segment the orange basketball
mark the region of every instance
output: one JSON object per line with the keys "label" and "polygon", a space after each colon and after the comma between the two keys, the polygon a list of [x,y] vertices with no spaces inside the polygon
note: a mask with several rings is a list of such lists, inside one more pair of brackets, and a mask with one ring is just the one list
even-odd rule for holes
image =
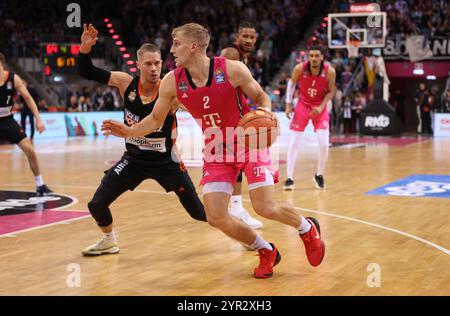
{"label": "orange basketball", "polygon": [[248,148],[257,149],[261,149],[269,147],[275,142],[279,134],[279,122],[276,116],[272,113],[268,111],[257,109],[246,114],[239,120],[238,125],[239,131],[237,133],[240,141]]}

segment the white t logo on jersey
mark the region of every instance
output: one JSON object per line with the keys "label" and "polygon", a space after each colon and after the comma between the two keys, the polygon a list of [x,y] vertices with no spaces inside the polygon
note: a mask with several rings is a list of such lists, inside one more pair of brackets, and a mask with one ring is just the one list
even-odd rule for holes
{"label": "white t logo on jersey", "polygon": [[213,113],[211,114],[207,114],[203,115],[203,119],[206,125],[212,127],[218,127],[217,123],[218,124],[219,124],[223,121],[221,121],[219,113]]}
{"label": "white t logo on jersey", "polygon": [[317,89],[312,88],[308,88],[308,95],[311,97],[315,97],[317,94]]}

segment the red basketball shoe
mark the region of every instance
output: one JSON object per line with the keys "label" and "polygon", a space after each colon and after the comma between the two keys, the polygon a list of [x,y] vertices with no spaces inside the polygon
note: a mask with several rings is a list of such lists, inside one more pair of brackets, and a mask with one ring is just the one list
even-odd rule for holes
{"label": "red basketball shoe", "polygon": [[300,235],[305,247],[306,254],[310,264],[315,267],[321,264],[325,254],[325,245],[322,239],[320,232],[320,227],[318,221],[314,218],[310,217],[306,217],[306,220],[309,221],[312,227],[308,232]]}
{"label": "red basketball shoe", "polygon": [[273,274],[273,267],[277,265],[281,261],[281,256],[278,251],[276,247],[271,243],[270,244],[273,249],[272,251],[268,249],[264,248],[258,250],[260,261],[259,265],[254,271],[254,278],[270,278]]}

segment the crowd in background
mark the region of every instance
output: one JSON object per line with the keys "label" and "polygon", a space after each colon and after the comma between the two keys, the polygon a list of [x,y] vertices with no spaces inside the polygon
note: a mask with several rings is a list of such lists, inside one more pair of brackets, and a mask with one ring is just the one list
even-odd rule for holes
{"label": "crowd in background", "polygon": [[[161,48],[163,57],[163,74],[175,68],[175,63],[170,53],[171,31],[174,26],[193,21],[203,24],[209,28],[212,42],[208,48],[208,56],[218,55],[222,49],[233,43],[239,23],[245,20],[253,23],[257,29],[258,37],[255,50],[249,59],[249,67],[255,79],[263,86],[273,102],[274,110],[284,111],[284,102],[289,72],[282,73],[277,82],[271,82],[285,60],[289,60],[291,70],[297,63],[306,59],[306,54],[292,49],[292,45],[301,41],[303,35],[307,35],[306,49],[314,45],[321,45],[327,49],[327,25],[323,23],[311,34],[304,34],[298,30],[304,30],[311,22],[306,16],[320,17],[317,13],[322,12],[327,4],[329,12],[348,12],[352,0],[332,1],[328,4],[324,1],[274,0],[263,1],[243,0],[222,1],[218,0],[183,1],[123,0],[108,12],[110,18],[118,21],[120,33],[126,46],[136,49],[144,42],[153,42]],[[361,111],[373,97],[373,79],[369,73],[375,71],[373,51],[360,49],[360,54],[355,58],[350,58],[346,49],[335,50],[325,49],[325,57],[336,70],[337,93],[329,110],[332,118],[332,130],[353,133],[358,132],[358,122]],[[48,34],[61,38],[69,36],[75,41],[79,41],[79,34],[65,33],[62,4],[51,6],[35,6],[31,1],[18,6],[11,0],[0,3],[0,40],[9,54],[18,56],[25,44],[37,49]],[[396,37],[422,33],[427,39],[434,36],[450,36],[450,5],[444,0],[392,0],[379,2],[382,10],[388,13],[388,36]],[[104,87],[93,87],[89,88],[80,86],[71,87],[58,110],[80,111],[120,110],[123,105],[116,89]],[[427,111],[450,111],[450,90],[441,91],[434,86],[424,89],[428,92],[418,92],[417,103],[420,110],[418,116],[427,117]],[[102,16],[101,6],[107,4],[107,0],[99,0],[96,4],[83,0],[80,7],[91,16],[84,15],[83,19],[88,20],[94,16]],[[404,121],[403,110],[404,96],[397,90],[391,92],[390,103],[395,106],[400,119]],[[47,107],[44,100],[38,100],[44,112]],[[94,53],[101,58],[100,49]]]}

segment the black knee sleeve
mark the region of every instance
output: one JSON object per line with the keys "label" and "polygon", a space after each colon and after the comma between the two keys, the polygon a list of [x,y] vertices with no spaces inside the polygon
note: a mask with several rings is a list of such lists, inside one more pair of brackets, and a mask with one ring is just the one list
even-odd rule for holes
{"label": "black knee sleeve", "polygon": [[200,221],[207,222],[207,219],[203,204],[200,200],[196,192],[191,192],[190,189],[182,192],[176,191],[176,193],[181,203],[185,209],[193,219]]}
{"label": "black knee sleeve", "polygon": [[237,182],[242,183],[243,175],[242,169],[239,173],[239,174],[237,178]]}
{"label": "black knee sleeve", "polygon": [[111,225],[113,221],[111,213],[107,203],[103,202],[95,196],[94,197],[88,204],[88,207],[91,214],[96,221],[98,226],[103,227],[105,227]]}

